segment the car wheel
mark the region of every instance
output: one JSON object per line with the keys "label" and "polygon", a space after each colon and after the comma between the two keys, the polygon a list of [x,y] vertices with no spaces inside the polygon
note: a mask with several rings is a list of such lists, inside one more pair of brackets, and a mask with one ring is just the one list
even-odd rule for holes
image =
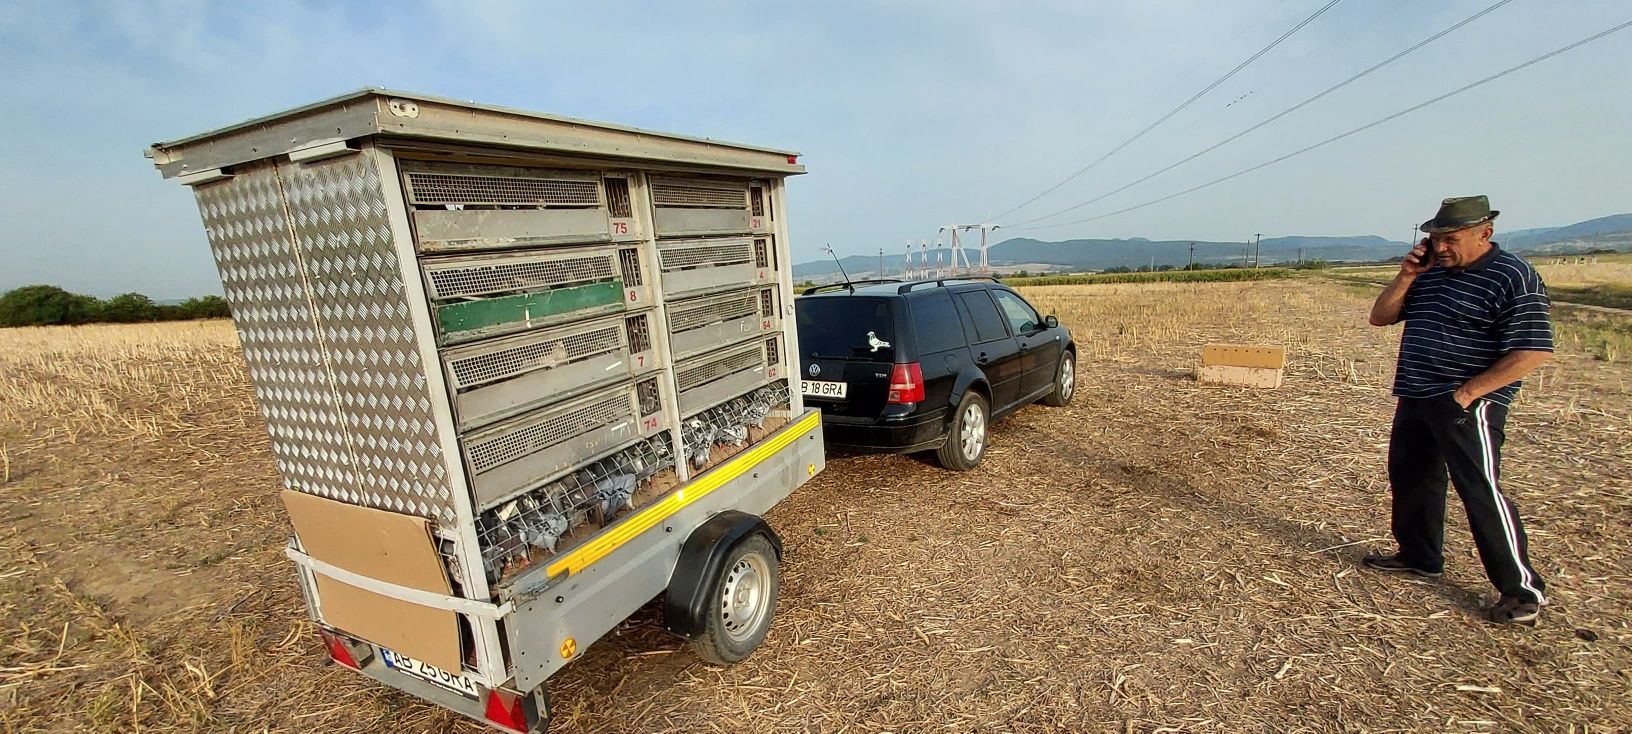
{"label": "car wheel", "polygon": [[1070,351],[1065,351],[1057,368],[1053,391],[1043,398],[1044,405],[1059,407],[1068,405],[1074,396],[1076,383],[1075,362],[1075,354]]}
{"label": "car wheel", "polygon": [[731,550],[719,574],[713,581],[703,634],[691,642],[694,651],[705,661],[717,665],[731,664],[746,658],[762,643],[770,628],[780,586],[779,564],[775,550],[763,535],[755,534],[745,539]]}
{"label": "car wheel", "polygon": [[986,399],[978,393],[970,391],[963,395],[949,428],[945,442],[937,452],[938,462],[945,468],[956,471],[964,471],[972,469],[980,463],[987,448],[990,411]]}

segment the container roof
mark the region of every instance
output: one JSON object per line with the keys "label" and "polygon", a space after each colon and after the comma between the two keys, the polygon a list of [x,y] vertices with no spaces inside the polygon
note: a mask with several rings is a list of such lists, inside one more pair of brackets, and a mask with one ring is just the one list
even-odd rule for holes
{"label": "container roof", "polygon": [[278,156],[311,147],[372,136],[502,147],[512,149],[631,160],[653,160],[790,175],[805,172],[797,162],[799,152],[641,129],[621,125],[378,88],[366,88],[332,98],[171,141],[155,143],[146,152],[166,178]]}

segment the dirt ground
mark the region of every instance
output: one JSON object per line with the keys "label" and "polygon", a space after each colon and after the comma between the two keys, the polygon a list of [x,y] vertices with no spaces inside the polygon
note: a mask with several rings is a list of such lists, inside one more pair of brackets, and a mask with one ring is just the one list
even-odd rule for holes
{"label": "dirt ground", "polygon": [[[770,639],[749,661],[727,669],[706,666],[660,628],[658,609],[648,606],[552,681],[557,732],[1349,732],[1608,732],[1632,730],[1632,366],[1568,347],[1528,387],[1509,424],[1504,486],[1518,503],[1553,601],[1537,629],[1498,628],[1480,620],[1489,593],[1456,501],[1451,503],[1446,576],[1436,581],[1376,576],[1357,567],[1360,554],[1389,545],[1384,455],[1395,330],[1365,326],[1369,287],[1303,279],[1277,282],[1032,288],[1027,295],[1074,329],[1082,349],[1078,397],[1069,408],[1030,407],[997,424],[985,464],[956,475],[913,457],[840,458],[769,515],[786,542],[783,593]],[[288,531],[276,499],[277,480],[229,325],[222,323],[0,332],[0,635],[0,731],[477,732],[481,727],[328,666],[280,551]],[[1293,356],[1284,387],[1270,392],[1200,386],[1190,376],[1199,347],[1214,340],[1286,343]]]}

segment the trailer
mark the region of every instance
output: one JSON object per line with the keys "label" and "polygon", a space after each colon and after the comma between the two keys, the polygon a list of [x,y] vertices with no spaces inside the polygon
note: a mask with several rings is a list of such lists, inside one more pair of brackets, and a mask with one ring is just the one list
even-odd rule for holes
{"label": "trailer", "polygon": [[281,495],[294,531],[287,548],[309,611],[332,660],[385,684],[510,732],[543,732],[551,715],[546,681],[641,606],[662,596],[665,625],[713,664],[731,664],[751,654],[769,630],[779,590],[781,542],[761,515],[824,467],[820,416],[804,406],[798,384],[784,179],[805,172],[795,153],[385,90],[367,89],[147,149],[160,173],[192,188],[223,284],[283,486]]}

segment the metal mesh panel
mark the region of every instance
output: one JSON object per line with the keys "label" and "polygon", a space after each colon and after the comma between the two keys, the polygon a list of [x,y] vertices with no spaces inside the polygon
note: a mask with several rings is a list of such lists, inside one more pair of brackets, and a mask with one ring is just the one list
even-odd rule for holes
{"label": "metal mesh panel", "polygon": [[704,363],[689,367],[678,372],[676,380],[680,390],[685,391],[737,372],[764,365],[764,355],[759,345],[750,345],[729,351]]}
{"label": "metal mesh panel", "polygon": [[623,277],[625,287],[638,287],[645,284],[641,270],[638,250],[631,248],[620,249],[618,254],[620,270]]}
{"label": "metal mesh panel", "polygon": [[773,289],[765,289],[760,292],[760,313],[762,317],[769,318],[775,316],[775,301]]}
{"label": "metal mesh panel", "polygon": [[614,395],[586,405],[557,409],[542,415],[523,419],[495,435],[471,443],[467,450],[474,471],[479,473],[568,439],[592,429],[617,422],[634,420],[633,409],[625,388]]}
{"label": "metal mesh panel", "polygon": [[742,209],[747,208],[744,185],[714,184],[704,182],[684,183],[653,181],[652,188],[653,203],[657,206],[701,208],[725,208]]}
{"label": "metal mesh panel", "polygon": [[570,284],[608,280],[616,277],[612,256],[604,253],[576,257],[515,259],[428,265],[424,267],[431,282],[433,298],[442,299],[534,290]]}
{"label": "metal mesh panel", "polygon": [[672,330],[679,332],[718,322],[755,315],[756,299],[751,291],[725,294],[680,302],[671,306],[669,319]]}
{"label": "metal mesh panel", "polygon": [[506,346],[450,360],[450,368],[457,388],[465,389],[510,378],[536,369],[551,368],[596,355],[619,350],[623,346],[615,325],[610,324],[591,330],[563,334],[559,332],[530,335],[526,338],[508,341]]}
{"label": "metal mesh panel", "polygon": [[764,238],[754,239],[754,252],[755,266],[758,268],[769,268],[769,256],[767,242]]}
{"label": "metal mesh panel", "polygon": [[664,271],[670,271],[701,267],[708,267],[751,262],[754,257],[750,240],[745,238],[685,241],[664,244],[659,251],[661,266]]}
{"label": "metal mesh panel", "polygon": [[525,175],[526,169],[516,169],[516,175],[481,175],[414,171],[407,174],[409,193],[413,203],[421,205],[451,205],[598,206],[600,201],[595,181],[541,177]]}
{"label": "metal mesh panel", "polygon": [[617,218],[627,218],[632,216],[632,206],[628,179],[619,177],[609,177],[604,180],[610,217]]}
{"label": "metal mesh panel", "polygon": [[774,364],[780,362],[779,347],[778,340],[774,337],[765,340],[765,355],[767,364]]}
{"label": "metal mesh panel", "polygon": [[659,386],[657,378],[653,377],[638,383],[636,387],[639,410],[642,416],[652,415],[660,411],[662,407]]}
{"label": "metal mesh panel", "polygon": [[763,187],[757,186],[751,186],[749,190],[750,194],[750,207],[751,215],[755,217],[760,217],[764,216],[764,191]]}
{"label": "metal mesh panel", "polygon": [[644,352],[652,347],[649,322],[646,313],[629,317],[625,321],[626,335],[630,353]]}

